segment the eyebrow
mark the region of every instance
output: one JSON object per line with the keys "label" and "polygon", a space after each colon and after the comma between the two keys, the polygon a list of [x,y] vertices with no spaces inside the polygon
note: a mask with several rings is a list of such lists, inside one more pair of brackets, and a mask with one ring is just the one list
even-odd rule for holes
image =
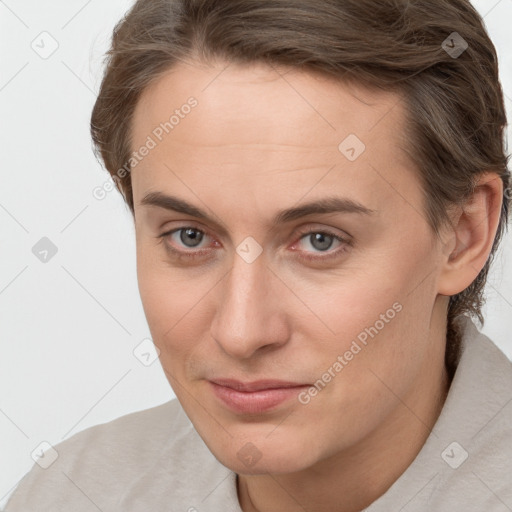
{"label": "eyebrow", "polygon": [[[272,220],[274,226],[288,222],[313,214],[346,213],[355,213],[365,215],[372,215],[378,211],[371,209],[352,199],[333,196],[318,200],[280,211],[276,214]],[[168,210],[185,214],[214,223],[218,223],[204,211],[197,207],[185,201],[174,196],[164,194],[160,192],[150,192],[140,202],[141,205],[159,207]]]}

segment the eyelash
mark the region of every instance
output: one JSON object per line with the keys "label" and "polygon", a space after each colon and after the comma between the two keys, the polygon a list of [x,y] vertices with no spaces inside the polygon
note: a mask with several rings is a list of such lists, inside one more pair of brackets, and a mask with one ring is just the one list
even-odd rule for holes
{"label": "eyelash", "polygon": [[[338,257],[348,249],[352,244],[351,240],[345,238],[326,229],[310,229],[299,232],[299,238],[296,244],[304,238],[312,234],[322,234],[331,237],[342,244],[338,249],[328,252],[323,256],[314,256],[301,254],[303,251],[296,251],[299,253],[298,257],[307,261],[322,262],[329,261]],[[190,260],[203,257],[209,250],[197,250],[183,251],[176,249],[169,244],[165,242],[165,238],[175,233],[189,229],[192,229],[207,236],[210,236],[208,232],[191,225],[173,229],[158,236],[164,243],[166,249],[179,259]]]}

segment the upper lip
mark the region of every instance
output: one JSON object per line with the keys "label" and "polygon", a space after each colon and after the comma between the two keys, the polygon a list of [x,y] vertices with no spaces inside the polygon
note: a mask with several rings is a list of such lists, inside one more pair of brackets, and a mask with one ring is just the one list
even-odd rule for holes
{"label": "upper lip", "polygon": [[278,380],[261,380],[250,382],[243,382],[232,379],[216,379],[210,381],[216,384],[234,389],[238,391],[247,392],[257,391],[267,389],[288,388],[309,385],[302,383]]}

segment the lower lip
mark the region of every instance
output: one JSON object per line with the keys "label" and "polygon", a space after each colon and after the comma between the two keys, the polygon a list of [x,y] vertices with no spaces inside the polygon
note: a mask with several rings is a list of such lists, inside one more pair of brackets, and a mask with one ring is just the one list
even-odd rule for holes
{"label": "lower lip", "polygon": [[292,398],[296,398],[300,391],[309,387],[308,385],[295,387],[268,389],[250,392],[241,392],[228,387],[219,385],[209,381],[215,395],[222,400],[222,402],[235,412],[245,414],[255,414],[265,412],[274,409],[279,405]]}

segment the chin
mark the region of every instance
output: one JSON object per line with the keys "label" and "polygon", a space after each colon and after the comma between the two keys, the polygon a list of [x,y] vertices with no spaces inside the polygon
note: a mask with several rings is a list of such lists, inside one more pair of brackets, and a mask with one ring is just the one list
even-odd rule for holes
{"label": "chin", "polygon": [[268,474],[284,474],[297,472],[314,465],[318,460],[310,446],[307,451],[303,448],[309,444],[301,440],[289,441],[284,445],[282,441],[274,443],[263,435],[257,439],[252,441],[248,439],[242,441],[232,440],[228,446],[208,446],[210,450],[221,463],[236,473],[247,475]]}

